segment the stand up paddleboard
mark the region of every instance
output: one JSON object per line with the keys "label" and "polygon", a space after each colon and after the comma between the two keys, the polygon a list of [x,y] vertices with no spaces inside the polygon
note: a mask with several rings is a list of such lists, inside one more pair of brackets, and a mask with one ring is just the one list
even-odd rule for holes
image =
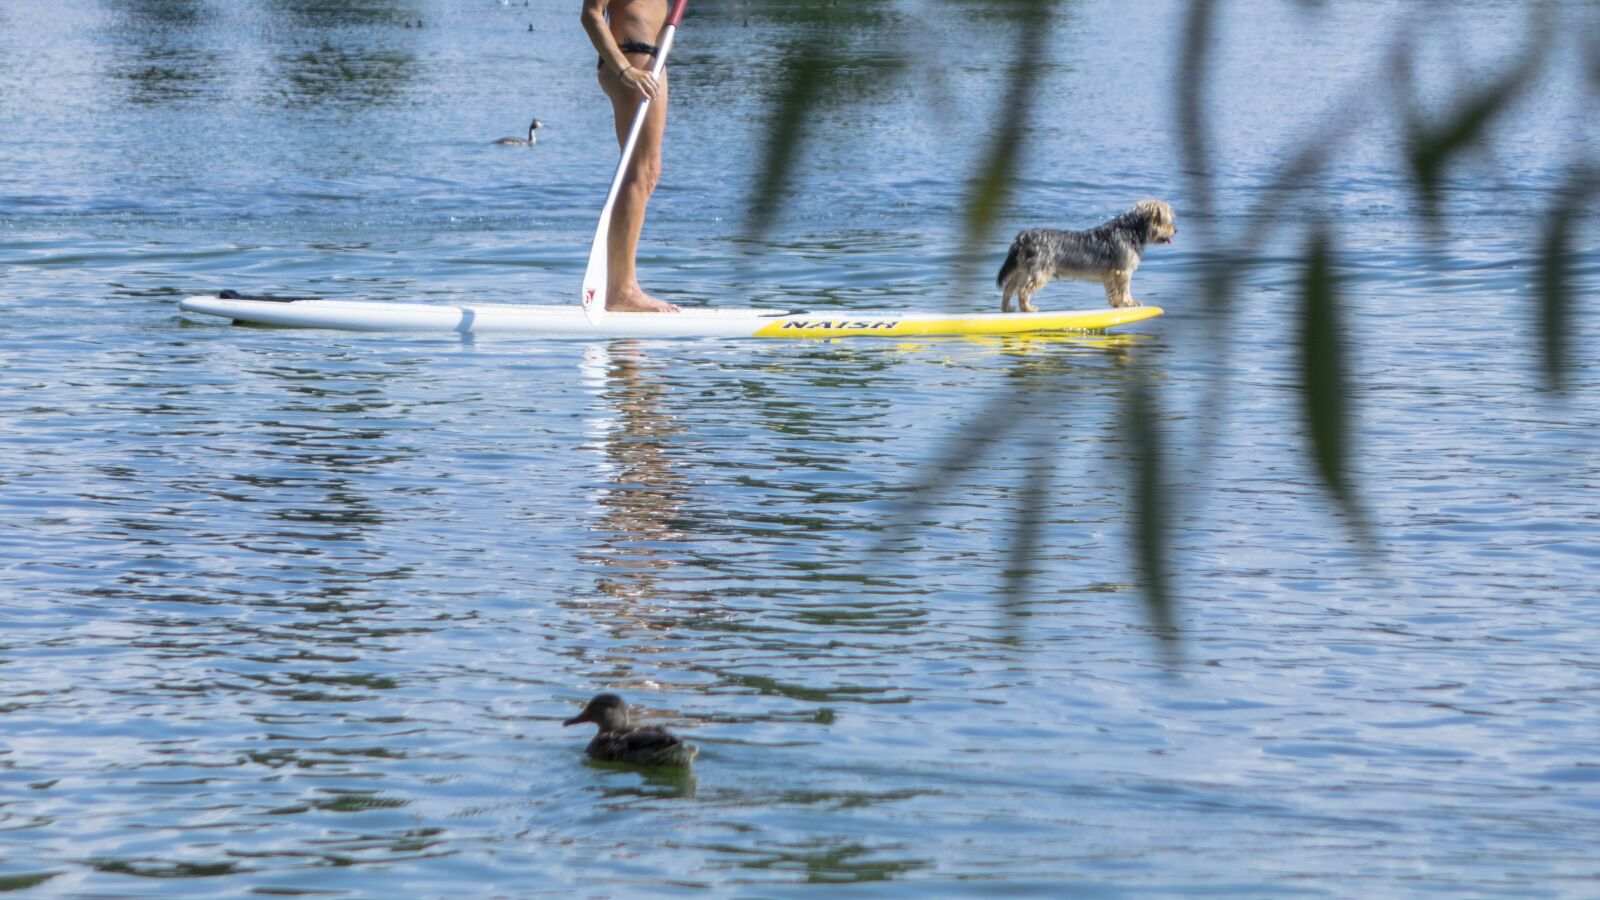
{"label": "stand up paddleboard", "polygon": [[179,303],[183,311],[227,318],[242,324],[363,331],[455,332],[465,334],[512,334],[557,338],[797,338],[965,336],[1051,332],[1094,332],[1159,316],[1163,311],[1156,307],[1025,313],[956,314],[834,311],[798,312],[745,309],[686,308],[677,313],[613,312],[594,324],[579,306],[483,304],[460,305],[291,298],[248,297],[226,290],[219,295],[192,296]]}

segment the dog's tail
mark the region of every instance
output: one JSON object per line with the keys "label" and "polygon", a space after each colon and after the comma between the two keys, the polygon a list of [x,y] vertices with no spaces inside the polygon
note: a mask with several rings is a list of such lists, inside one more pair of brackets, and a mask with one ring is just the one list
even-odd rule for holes
{"label": "dog's tail", "polygon": [[997,274],[995,286],[1003,288],[1007,279],[1017,267],[1020,249],[1020,242],[1013,242],[1006,258]]}

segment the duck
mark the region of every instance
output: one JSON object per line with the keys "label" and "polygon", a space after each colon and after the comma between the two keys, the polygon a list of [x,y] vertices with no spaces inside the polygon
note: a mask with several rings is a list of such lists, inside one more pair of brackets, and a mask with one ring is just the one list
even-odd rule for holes
{"label": "duck", "polygon": [[686,743],[663,728],[652,726],[636,726],[631,723],[627,707],[619,694],[601,693],[592,698],[578,715],[563,722],[563,727],[587,722],[596,724],[600,730],[587,746],[586,752],[589,757],[598,761],[653,767],[689,767],[699,751],[697,747]]}
{"label": "duck", "polygon": [[493,143],[497,145],[516,146],[534,146],[536,143],[535,131],[544,124],[538,119],[533,119],[528,130],[528,135],[526,139],[510,137],[506,137],[495,140]]}

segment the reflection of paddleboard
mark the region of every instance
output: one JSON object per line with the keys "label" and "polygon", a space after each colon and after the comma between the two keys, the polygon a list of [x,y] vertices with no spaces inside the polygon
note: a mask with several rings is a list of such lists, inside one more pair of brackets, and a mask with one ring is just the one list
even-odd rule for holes
{"label": "reflection of paddleboard", "polygon": [[435,331],[479,334],[506,333],[562,338],[681,337],[827,338],[865,336],[959,336],[1067,331],[1099,331],[1163,314],[1158,307],[1027,313],[952,314],[836,311],[794,312],[745,309],[687,308],[678,313],[609,313],[599,325],[591,324],[580,307],[482,304],[462,305],[249,297],[225,291],[220,295],[190,296],[179,305],[185,311],[229,318],[242,324],[363,331]]}

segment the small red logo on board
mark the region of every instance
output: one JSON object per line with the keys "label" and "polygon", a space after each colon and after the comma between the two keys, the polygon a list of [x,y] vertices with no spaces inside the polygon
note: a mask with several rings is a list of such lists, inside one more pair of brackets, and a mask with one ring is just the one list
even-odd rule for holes
{"label": "small red logo on board", "polygon": [[586,289],[585,306],[592,305],[596,293],[595,289]]}

